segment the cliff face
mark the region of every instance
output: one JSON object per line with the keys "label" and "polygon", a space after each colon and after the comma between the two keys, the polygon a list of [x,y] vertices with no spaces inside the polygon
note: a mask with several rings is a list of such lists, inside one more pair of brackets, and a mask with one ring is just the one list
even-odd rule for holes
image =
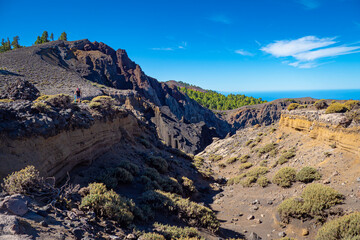
{"label": "cliff face", "polygon": [[[128,105],[134,102],[140,102],[139,106],[129,106],[137,111],[157,129],[158,136],[171,146],[177,146],[184,151],[194,153],[204,148],[206,143],[211,142],[212,137],[224,137],[231,130],[231,126],[224,120],[219,119],[212,111],[204,108],[191,99],[184,95],[174,86],[168,85],[148,76],[142,71],[141,67],[130,59],[124,49],[115,50],[103,43],[93,42],[85,40],[71,42],[57,41],[11,51],[0,55],[0,65],[8,70],[0,72],[0,92],[6,91],[6,83],[22,78],[31,82],[39,89],[42,94],[55,94],[59,93],[72,94],[77,87],[81,89],[83,98],[90,99],[99,95],[110,95],[119,99],[128,99]],[[143,104],[148,110],[143,115]],[[161,112],[154,118],[156,110]],[[213,129],[205,134],[206,129]]]}
{"label": "cliff face", "polygon": [[306,111],[296,110],[291,112],[287,111],[283,112],[279,123],[280,127],[289,128],[308,134],[311,138],[331,144],[335,144],[337,148],[356,154],[360,157],[360,126],[357,124],[349,122],[344,114],[340,113],[332,114],[326,114],[322,111]]}

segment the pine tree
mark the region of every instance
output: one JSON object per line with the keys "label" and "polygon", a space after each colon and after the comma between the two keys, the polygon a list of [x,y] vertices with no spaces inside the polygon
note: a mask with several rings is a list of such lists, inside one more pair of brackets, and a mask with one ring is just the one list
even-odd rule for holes
{"label": "pine tree", "polygon": [[50,36],[51,41],[54,41],[54,34],[52,32]]}
{"label": "pine tree", "polygon": [[61,32],[61,37],[60,35],[59,40],[67,41],[67,35],[64,31],[62,34]]}
{"label": "pine tree", "polygon": [[37,36],[37,40],[35,41],[35,45],[41,44],[42,43],[41,40],[40,36]]}
{"label": "pine tree", "polygon": [[8,36],[6,44],[6,48],[5,51],[7,51],[11,50],[11,45],[9,37]]}
{"label": "pine tree", "polygon": [[4,39],[2,39],[0,48],[0,52],[5,52],[5,48],[6,50],[5,46],[6,44]]}
{"label": "pine tree", "polygon": [[48,32],[46,31],[44,31],[41,37],[41,43],[44,43],[49,42],[48,37]]}
{"label": "pine tree", "polygon": [[13,40],[11,44],[11,45],[13,48],[14,49],[21,48],[20,43],[19,45],[19,40],[20,40],[19,36],[15,36],[14,38],[13,36]]}

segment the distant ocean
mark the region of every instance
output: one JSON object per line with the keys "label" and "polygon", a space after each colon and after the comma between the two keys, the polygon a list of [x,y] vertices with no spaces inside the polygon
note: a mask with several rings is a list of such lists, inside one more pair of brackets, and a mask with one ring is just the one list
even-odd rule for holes
{"label": "distant ocean", "polygon": [[351,99],[356,100],[360,100],[360,89],[353,89],[349,90],[313,90],[291,91],[256,91],[234,92],[219,92],[224,95],[235,94],[243,94],[247,96],[251,96],[257,98],[261,98],[264,100],[271,101],[276,99],[285,98],[293,98],[310,97],[318,99],[326,99],[347,100]]}

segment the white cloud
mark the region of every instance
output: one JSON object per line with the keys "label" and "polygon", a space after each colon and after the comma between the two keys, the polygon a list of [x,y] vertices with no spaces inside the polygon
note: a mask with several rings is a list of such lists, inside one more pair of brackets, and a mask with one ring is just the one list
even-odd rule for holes
{"label": "white cloud", "polygon": [[236,50],[235,53],[245,56],[253,56],[253,54],[249,52],[242,49],[238,49],[240,50]]}
{"label": "white cloud", "polygon": [[162,48],[151,48],[151,50],[160,51],[172,51],[175,49],[168,47],[164,47]]}
{"label": "white cloud", "polygon": [[296,0],[297,2],[301,4],[308,9],[314,9],[319,7],[320,5],[319,1],[317,0]]}
{"label": "white cloud", "polygon": [[281,57],[292,56],[296,54],[314,49],[328,46],[333,44],[337,42],[333,41],[336,38],[318,38],[314,36],[307,36],[294,40],[287,40],[275,41],[275,43],[268,44],[268,45],[260,49],[263,51],[271,54],[277,57]]}
{"label": "white cloud", "polygon": [[334,41],[335,38],[320,38],[313,36],[308,36],[293,40],[285,40],[277,41],[259,49],[274,56],[278,58],[280,57],[285,58],[292,60],[293,61],[283,61],[283,63],[287,64],[294,67],[303,68],[313,68],[318,66],[322,64],[320,64],[315,61],[324,58],[335,57],[341,55],[351,54],[360,52],[360,46],[348,46],[344,45],[340,46],[329,46],[338,43],[338,41]]}
{"label": "white cloud", "polygon": [[220,14],[216,15],[214,15],[208,19],[214,22],[216,22],[226,24],[230,24],[232,23],[231,19],[224,15]]}
{"label": "white cloud", "polygon": [[333,47],[321,49],[313,51],[304,52],[294,55],[295,58],[301,61],[313,61],[320,58],[331,57],[342,55],[350,54],[359,52],[360,46],[350,47],[344,46],[340,46],[338,47]]}

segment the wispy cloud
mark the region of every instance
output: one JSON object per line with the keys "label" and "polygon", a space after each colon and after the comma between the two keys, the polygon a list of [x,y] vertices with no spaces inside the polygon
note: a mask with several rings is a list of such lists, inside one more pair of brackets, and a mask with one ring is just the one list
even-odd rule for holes
{"label": "wispy cloud", "polygon": [[303,5],[305,8],[310,9],[315,9],[319,7],[320,5],[319,1],[317,0],[297,0],[295,1]]}
{"label": "wispy cloud", "polygon": [[238,49],[240,50],[236,50],[235,53],[245,56],[251,56],[255,55],[251,53],[242,49]]}
{"label": "wispy cloud", "polygon": [[216,14],[218,15],[214,15],[209,18],[208,19],[214,22],[226,24],[230,24],[232,23],[231,19],[226,16],[221,14]]}
{"label": "wispy cloud", "polygon": [[160,51],[173,51],[174,49],[170,47],[162,47],[160,48],[151,48],[151,50]]}
{"label": "wispy cloud", "polygon": [[360,46],[350,46],[346,45],[336,46],[330,46],[340,42],[336,41],[334,37],[330,38],[320,38],[313,36],[308,36],[293,40],[285,40],[277,41],[259,49],[274,56],[279,58],[280,57],[289,59],[289,57],[293,61],[286,61],[282,62],[291,66],[301,68],[313,68],[321,65],[315,61],[324,58],[335,57],[341,55],[351,54],[360,52]]}
{"label": "wispy cloud", "polygon": [[174,51],[178,49],[186,49],[187,45],[188,45],[187,42],[184,41],[182,42],[177,45],[173,47],[159,47],[151,48],[151,50],[158,51]]}

